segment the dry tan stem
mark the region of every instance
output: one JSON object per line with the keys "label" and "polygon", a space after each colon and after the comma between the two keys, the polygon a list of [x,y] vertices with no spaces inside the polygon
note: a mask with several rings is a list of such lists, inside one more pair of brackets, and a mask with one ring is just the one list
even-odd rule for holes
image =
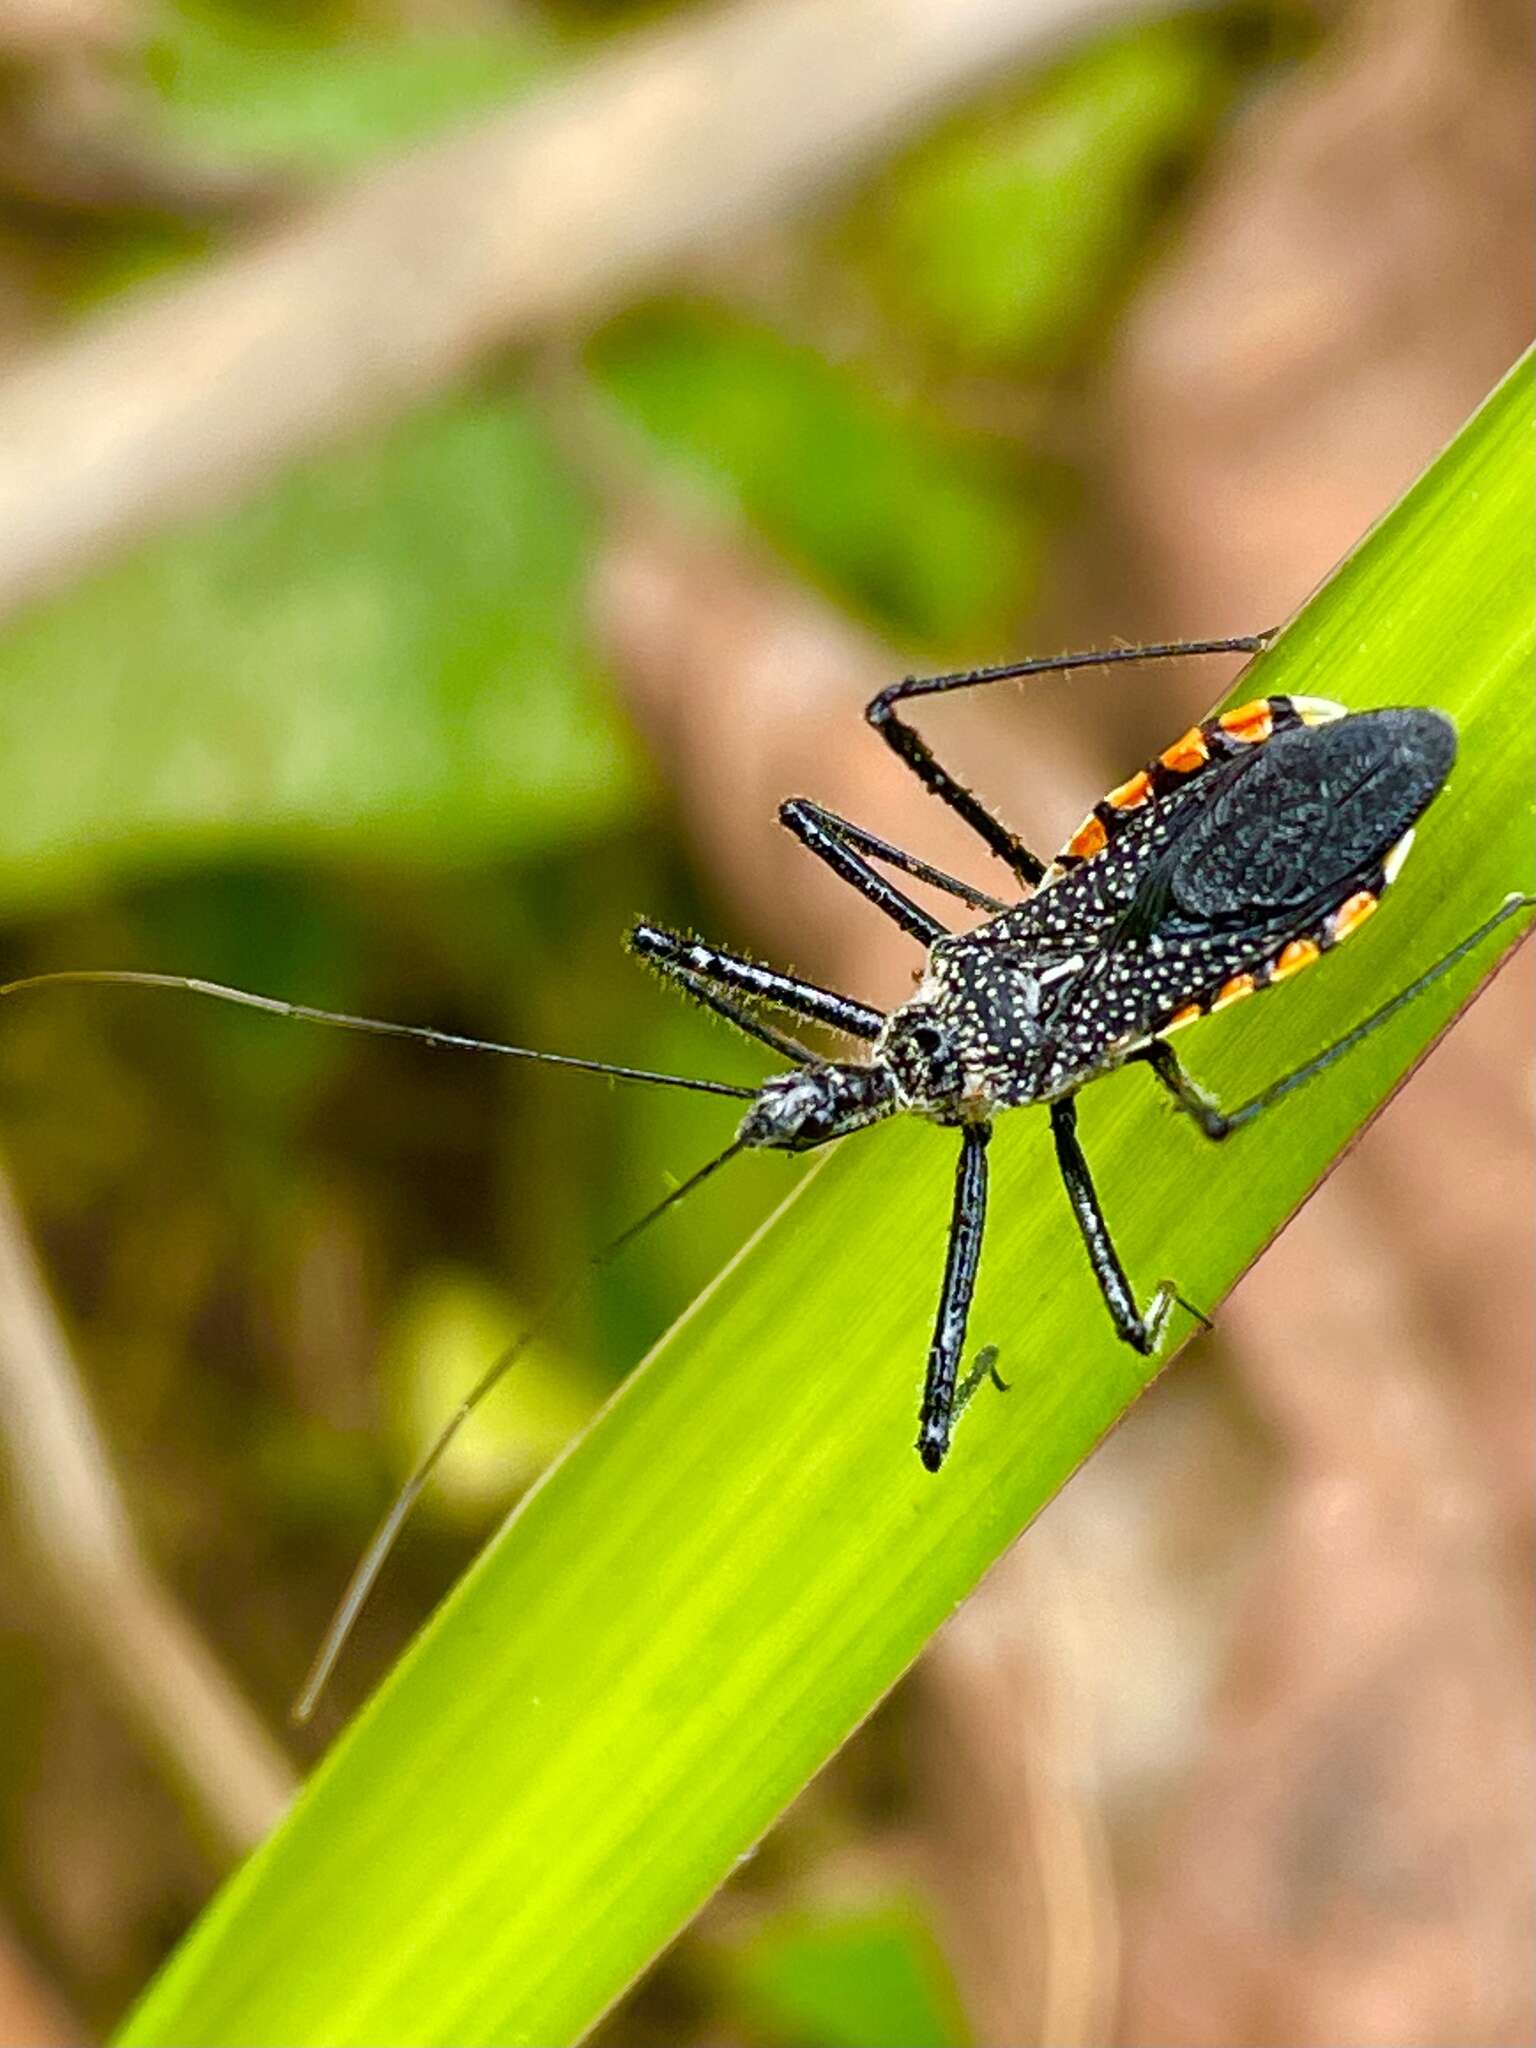
{"label": "dry tan stem", "polygon": [[860,172],[969,93],[1068,34],[1136,10],[1137,0],[743,0],[738,5],[625,41],[545,94],[388,165],[280,231],[170,287],[148,290],[18,369],[0,396],[0,616],[135,537],[243,489],[301,453],[437,390],[488,351],[598,314],[708,245],[808,204]]}
{"label": "dry tan stem", "polygon": [[243,1854],[269,1831],[292,1795],[294,1780],[288,1763],[213,1655],[147,1567],[139,1551],[75,1366],[5,1178],[0,1174],[0,1436],[15,1519],[72,1631],[93,1655],[154,1753],[181,1786],[206,1837],[233,1858]]}

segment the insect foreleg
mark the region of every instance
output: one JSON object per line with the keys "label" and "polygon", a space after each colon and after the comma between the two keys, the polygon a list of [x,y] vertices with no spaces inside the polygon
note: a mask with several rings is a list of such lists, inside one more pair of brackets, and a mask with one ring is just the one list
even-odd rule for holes
{"label": "insect foreleg", "polygon": [[867,900],[926,947],[949,933],[947,928],[877,872],[868,859],[855,847],[841,820],[806,799],[791,799],[780,806],[779,820],[810,851]]}
{"label": "insect foreleg", "polygon": [[699,941],[641,922],[632,929],[626,941],[630,950],[676,980],[692,979],[717,983],[868,1042],[877,1038],[885,1022],[883,1013],[843,995],[794,976],[783,974]]}
{"label": "insect foreleg", "polygon": [[1140,1353],[1150,1355],[1157,1347],[1171,1309],[1177,1302],[1209,1327],[1209,1319],[1179,1296],[1170,1281],[1160,1283],[1144,1315],[1137,1310],[1131,1288],[1111,1238],[1076,1131],[1075,1099],[1063,1096],[1050,1105],[1052,1128],[1060,1170],[1093,1270],[1118,1335]]}
{"label": "insect foreleg", "polygon": [[941,1294],[927,1366],[916,1449],[928,1471],[938,1471],[948,1450],[956,1412],[958,1374],[979,1264],[985,1217],[987,1186],[986,1149],[991,1133],[987,1124],[964,1125]]}
{"label": "insect foreleg", "polygon": [[1536,896],[1514,895],[1454,948],[1338,1040],[1234,1110],[1225,1112],[1185,1074],[1174,1052],[1163,1042],[1153,1041],[1141,1055],[1206,1137],[1218,1142],[1245,1125],[1346,1055],[1422,994],[1501,925],[1524,910],[1536,907]]}
{"label": "insect foreleg", "polygon": [[1003,681],[1119,663],[1225,653],[1256,653],[1268,645],[1274,634],[1264,634],[1073,653],[927,677],[909,677],[882,690],[866,707],[865,718],[930,792],[955,811],[1027,887],[1039,881],[1047,867],[1016,835],[991,814],[974,793],[943,768],[920,735],[897,714],[896,705],[905,701]]}

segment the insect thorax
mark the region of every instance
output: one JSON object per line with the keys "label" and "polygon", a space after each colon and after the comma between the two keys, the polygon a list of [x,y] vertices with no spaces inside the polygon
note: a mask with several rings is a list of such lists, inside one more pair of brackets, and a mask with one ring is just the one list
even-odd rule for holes
{"label": "insect thorax", "polygon": [[985,1116],[993,1111],[1047,1099],[1079,1072],[1080,1062],[1062,1042],[1063,996],[1091,970],[1086,954],[1039,949],[1008,929],[1019,913],[1009,913],[968,936],[940,941],[931,951],[926,975],[911,999],[892,1014],[874,1054],[893,1074],[902,1106],[947,1124]]}

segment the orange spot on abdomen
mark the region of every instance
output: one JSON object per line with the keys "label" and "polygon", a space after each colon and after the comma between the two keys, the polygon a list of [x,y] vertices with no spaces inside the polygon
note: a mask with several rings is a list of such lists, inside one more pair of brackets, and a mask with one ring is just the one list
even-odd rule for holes
{"label": "orange spot on abdomen", "polygon": [[1105,801],[1115,810],[1127,810],[1137,808],[1146,802],[1151,794],[1152,784],[1150,774],[1142,769],[1127,781],[1109,793]]}
{"label": "orange spot on abdomen", "polygon": [[1191,728],[1187,733],[1160,754],[1158,758],[1162,766],[1174,773],[1188,773],[1202,765],[1209,759],[1207,743],[1199,728]]}
{"label": "orange spot on abdomen", "polygon": [[1272,968],[1272,977],[1276,980],[1283,980],[1316,961],[1320,955],[1320,948],[1313,940],[1303,939],[1290,942],[1282,951]]}
{"label": "orange spot on abdomen", "polygon": [[1096,815],[1090,814],[1073,835],[1066,849],[1067,853],[1083,861],[1102,851],[1108,840],[1104,824]]}
{"label": "orange spot on abdomen", "polygon": [[1219,720],[1220,728],[1233,739],[1249,744],[1257,744],[1270,739],[1273,729],[1273,717],[1269,700],[1261,699],[1250,702],[1222,715]]}
{"label": "orange spot on abdomen", "polygon": [[1336,944],[1349,936],[1372,915],[1378,906],[1379,899],[1371,891],[1360,891],[1349,898],[1334,915],[1331,926],[1331,934]]}

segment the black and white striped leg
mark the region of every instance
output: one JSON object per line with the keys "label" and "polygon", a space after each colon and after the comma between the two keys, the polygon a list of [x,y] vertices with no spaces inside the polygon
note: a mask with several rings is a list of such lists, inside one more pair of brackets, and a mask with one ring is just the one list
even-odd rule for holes
{"label": "black and white striped leg", "polygon": [[986,1149],[992,1131],[986,1124],[967,1124],[963,1128],[944,1274],[935,1327],[928,1359],[916,1448],[926,1469],[936,1473],[948,1452],[956,1413],[959,1371],[979,1265],[985,1217],[987,1186]]}
{"label": "black and white striped leg", "polygon": [[1017,836],[992,815],[974,794],[941,766],[921,736],[897,714],[896,706],[903,702],[997,682],[1121,663],[1225,653],[1254,653],[1268,645],[1273,633],[1073,653],[927,677],[909,677],[881,691],[866,707],[865,718],[930,792],[954,810],[1027,887],[1037,883],[1046,866]]}
{"label": "black and white striped leg", "polygon": [[[780,805],[779,821],[813,852],[868,897],[868,881],[880,882],[863,859],[853,866],[854,856],[868,856],[956,897],[975,908],[997,915],[1012,906],[962,881],[808,798],[793,798]],[[916,909],[905,896],[891,890],[888,897],[870,897],[898,921],[906,923],[906,913]]]}
{"label": "black and white striped leg", "polygon": [[1119,1337],[1145,1356],[1155,1351],[1172,1307],[1177,1302],[1209,1327],[1208,1319],[1179,1296],[1170,1281],[1160,1283],[1145,1313],[1139,1312],[1104,1218],[1076,1131],[1075,1099],[1064,1096],[1051,1104],[1051,1121],[1060,1171],[1094,1274]]}
{"label": "black and white striped leg", "polygon": [[1512,895],[1485,921],[1423,973],[1338,1040],[1234,1110],[1224,1113],[1214,1100],[1185,1073],[1174,1051],[1163,1041],[1153,1041],[1140,1054],[1174,1098],[1208,1138],[1218,1142],[1250,1122],[1345,1056],[1435,983],[1507,921],[1536,906],[1536,896]]}
{"label": "black and white striped leg", "polygon": [[704,943],[642,922],[633,927],[626,940],[630,950],[680,981],[685,975],[727,987],[868,1042],[877,1038],[885,1022],[884,1014],[851,998],[799,978],[779,973]]}

